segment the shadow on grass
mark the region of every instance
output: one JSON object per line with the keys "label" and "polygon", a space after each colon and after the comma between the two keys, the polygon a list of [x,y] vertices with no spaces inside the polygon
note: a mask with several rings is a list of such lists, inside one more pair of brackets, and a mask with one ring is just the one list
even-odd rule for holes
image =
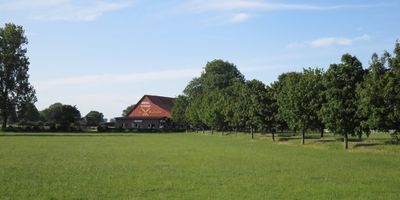
{"label": "shadow on grass", "polygon": [[375,143],[358,143],[354,145],[354,148],[364,147],[368,147],[381,145],[383,144]]}
{"label": "shadow on grass", "polygon": [[321,138],[313,140],[314,142],[327,143],[332,142],[336,142],[337,140],[333,138]]}
{"label": "shadow on grass", "polygon": [[300,138],[296,137],[279,137],[278,141],[282,142],[287,141],[293,140],[297,140]]}
{"label": "shadow on grass", "polygon": [[392,140],[388,140],[390,141],[386,141],[385,144],[388,145],[397,145],[395,146],[400,145],[400,141]]}

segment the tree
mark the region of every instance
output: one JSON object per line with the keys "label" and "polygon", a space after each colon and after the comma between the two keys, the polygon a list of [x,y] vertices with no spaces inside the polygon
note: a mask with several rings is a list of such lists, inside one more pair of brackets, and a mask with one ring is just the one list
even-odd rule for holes
{"label": "tree", "polygon": [[291,128],[302,131],[301,145],[305,143],[305,133],[308,129],[318,127],[323,134],[323,124],[320,119],[318,114],[322,105],[322,99],[321,94],[323,89],[322,82],[322,70],[318,68],[314,69],[308,68],[310,69],[304,69],[302,73],[289,73],[280,77],[281,85],[281,92],[276,96],[279,104],[280,112],[288,123]]}
{"label": "tree", "polygon": [[[280,117],[284,119],[287,123],[290,128],[294,130],[303,130],[303,139],[304,137],[304,132],[306,127],[303,123],[300,117],[303,115],[302,98],[302,90],[299,84],[302,77],[301,73],[294,72],[291,72],[280,75],[278,79],[278,83],[275,83],[275,87],[279,87],[279,91],[276,96],[277,102],[279,106],[278,110]],[[302,139],[302,143],[305,141]]]}
{"label": "tree", "polygon": [[84,118],[86,122],[86,126],[98,126],[102,123],[105,122],[104,116],[103,113],[101,113],[97,111],[91,111],[84,117],[86,118]]}
{"label": "tree", "polygon": [[233,114],[238,111],[233,111],[234,107],[239,105],[229,104],[229,102],[233,102],[238,95],[235,89],[236,88],[240,87],[240,84],[244,84],[244,77],[234,64],[221,60],[213,60],[215,61],[208,62],[200,78],[203,99],[200,108],[200,117],[202,122],[213,129],[226,129],[230,125],[237,126],[240,120],[239,114]]}
{"label": "tree", "polygon": [[388,107],[387,118],[388,116],[388,127],[392,130],[394,130],[393,136],[399,141],[400,139],[399,135],[400,133],[400,44],[397,40],[394,51],[394,56],[389,58],[389,70],[387,75],[388,77],[388,81],[386,86],[384,90],[385,97],[385,102]]}
{"label": "tree", "polygon": [[[299,119],[303,125],[303,130],[308,128],[312,128],[320,130],[321,137],[323,137],[325,125],[322,121],[322,116],[320,111],[325,100],[324,95],[323,97],[323,92],[325,88],[323,84],[323,77],[324,73],[322,69],[317,68],[313,69],[309,67],[308,69],[304,69],[301,77],[299,85],[299,89],[298,100],[300,101],[300,105],[302,109],[302,117]],[[304,136],[303,139],[304,144]]]}
{"label": "tree", "polygon": [[132,111],[136,104],[133,104],[127,107],[127,108],[122,111],[122,116],[125,117]]}
{"label": "tree", "polygon": [[189,102],[188,101],[188,97],[187,97],[183,95],[179,95],[175,100],[174,105],[172,109],[172,118],[174,123],[181,125],[187,125],[186,112]]}
{"label": "tree", "polygon": [[[369,134],[369,130],[388,130],[387,122],[389,121],[387,113],[390,113],[389,106],[388,102],[385,102],[385,94],[386,93],[382,92],[388,83],[388,75],[386,65],[390,56],[387,52],[380,59],[377,54],[373,54],[368,71],[364,78],[364,82],[357,87],[357,93],[358,115],[361,121],[360,124],[363,130]],[[359,137],[361,141],[361,131],[359,131]]]}
{"label": "tree", "polygon": [[223,90],[224,95],[222,97],[222,108],[223,106],[222,112],[224,116],[226,123],[230,130],[238,131],[238,129],[245,127],[247,119],[246,111],[247,107],[244,100],[246,98],[245,93],[246,87],[245,89],[245,84],[239,81],[234,81],[232,85],[228,87]]}
{"label": "tree", "polygon": [[260,81],[256,80],[246,81],[246,91],[243,99],[246,103],[247,125],[251,127],[252,138],[254,138],[253,131],[254,133],[254,129],[269,131],[272,135],[273,142],[275,139],[275,135],[277,127],[278,121],[278,105],[276,99],[275,92],[271,87],[266,85]]}
{"label": "tree", "polygon": [[245,104],[246,106],[247,124],[250,128],[250,130],[252,138],[254,138],[254,130],[261,129],[263,129],[265,126],[264,122],[266,118],[267,113],[265,112],[267,111],[266,106],[268,106],[266,101],[267,89],[265,85],[265,84],[260,81],[256,80],[250,80],[252,81],[247,81],[245,86],[246,86],[245,94],[243,99],[246,103]]}
{"label": "tree", "polygon": [[357,106],[356,91],[357,85],[363,81],[364,70],[363,70],[361,62],[355,57],[348,54],[342,55],[342,63],[338,64],[331,64],[324,77],[324,81],[326,89],[324,93],[327,102],[323,104],[321,111],[322,112],[323,120],[329,130],[344,135],[344,148],[348,149],[348,134],[354,134],[355,130],[359,125],[359,120],[357,117]]}
{"label": "tree", "polygon": [[7,128],[7,123],[11,113],[22,106],[24,104],[32,103],[36,102],[35,90],[29,82],[29,76],[28,72],[29,68],[29,63],[28,58],[26,55],[27,50],[24,46],[28,43],[27,38],[25,37],[23,28],[10,23],[6,23],[4,28],[0,28],[0,113],[3,121],[2,125],[2,129]]}
{"label": "tree", "polygon": [[40,114],[38,110],[34,104],[27,102],[29,103],[24,103],[22,104],[17,112],[18,121],[23,122],[37,122],[41,120],[41,118]]}
{"label": "tree", "polygon": [[217,129],[222,130],[229,128],[236,128],[243,124],[243,121],[240,116],[241,114],[239,110],[235,110],[241,105],[236,104],[240,88],[244,83],[244,77],[234,64],[220,60],[214,60],[207,63],[200,77],[193,79],[184,90],[184,94],[188,99],[188,106],[186,112],[187,121],[194,126],[208,126],[213,130]]}
{"label": "tree", "polygon": [[70,130],[71,126],[78,123],[81,119],[81,115],[78,109],[74,106],[68,105],[64,105],[60,103],[55,103],[50,106],[46,109],[41,112],[42,116],[46,119],[46,121],[52,124],[57,128],[61,130]]}
{"label": "tree", "polygon": [[191,125],[195,127],[199,127],[200,126],[204,129],[205,124],[202,121],[200,117],[201,109],[201,105],[203,96],[203,90],[204,92],[202,81],[198,78],[193,78],[185,88],[183,92],[184,94],[187,98],[187,108],[185,114],[186,121]]}
{"label": "tree", "polygon": [[46,120],[44,121],[51,123],[55,123],[55,113],[60,112],[61,112],[62,104],[60,103],[55,103],[49,106],[49,107],[45,109],[40,112],[41,116]]}
{"label": "tree", "polygon": [[55,123],[59,125],[61,130],[70,130],[71,126],[77,123],[81,119],[81,115],[79,110],[75,107],[77,106],[66,105],[62,105],[60,112],[56,112],[54,116],[55,118]]}

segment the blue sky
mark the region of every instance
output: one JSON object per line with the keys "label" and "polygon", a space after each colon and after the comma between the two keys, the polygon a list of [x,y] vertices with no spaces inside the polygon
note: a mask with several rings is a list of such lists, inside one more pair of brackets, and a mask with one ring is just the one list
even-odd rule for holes
{"label": "blue sky", "polygon": [[135,103],[144,93],[177,97],[192,78],[199,75],[207,62],[216,59],[223,59],[235,63],[247,79],[258,79],[268,84],[276,80],[279,74],[289,71],[300,71],[304,68],[311,67],[327,68],[331,63],[338,63],[342,54],[350,53],[358,57],[366,68],[373,52],[381,53],[385,50],[392,51],[395,41],[400,38],[400,2],[396,0],[337,0],[327,1],[305,0],[299,1],[263,0],[95,0],[0,0],[0,23],[12,22],[23,26],[29,41],[27,48],[31,63],[30,67],[31,83],[36,87],[38,100],[36,104],[40,110],[55,102],[76,105],[84,115],[91,110],[97,110],[103,112],[107,118],[118,117],[126,106]]}

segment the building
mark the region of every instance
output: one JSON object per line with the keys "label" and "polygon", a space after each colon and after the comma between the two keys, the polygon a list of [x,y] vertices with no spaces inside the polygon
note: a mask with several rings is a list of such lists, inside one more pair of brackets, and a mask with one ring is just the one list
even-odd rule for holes
{"label": "building", "polygon": [[148,95],[144,95],[139,101],[127,115],[128,116],[120,117],[116,118],[115,128],[132,129],[159,129],[170,128],[171,124],[171,111],[174,104],[174,98],[158,96]]}

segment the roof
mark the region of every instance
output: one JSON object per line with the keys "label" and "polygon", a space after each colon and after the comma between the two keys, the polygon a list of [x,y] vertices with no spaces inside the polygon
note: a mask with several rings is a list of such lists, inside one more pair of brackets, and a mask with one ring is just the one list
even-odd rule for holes
{"label": "roof", "polygon": [[165,119],[168,117],[117,117],[114,119],[119,120],[158,120]]}
{"label": "roof", "polygon": [[145,97],[147,96],[153,103],[159,106],[165,110],[169,112],[171,112],[174,104],[175,98],[166,97],[160,96],[149,95],[145,95]]}
{"label": "roof", "polygon": [[167,97],[152,95],[144,95],[138,102],[127,114],[127,116],[134,110],[139,106],[139,102],[140,102],[146,97],[147,97],[155,104],[165,110],[171,113],[172,112],[172,108],[174,104],[175,98]]}

